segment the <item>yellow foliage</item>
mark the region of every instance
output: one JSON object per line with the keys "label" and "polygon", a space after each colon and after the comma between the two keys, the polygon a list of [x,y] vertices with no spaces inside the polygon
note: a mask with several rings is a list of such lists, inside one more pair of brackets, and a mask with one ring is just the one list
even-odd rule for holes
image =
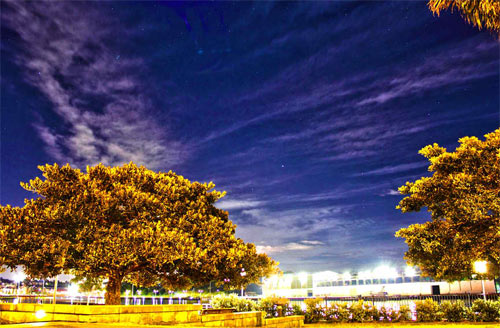
{"label": "yellow foliage", "polygon": [[429,0],[428,5],[429,9],[435,14],[439,16],[441,11],[449,9],[452,11],[456,9],[468,23],[481,29],[483,28],[500,33],[500,2],[497,0]]}
{"label": "yellow foliage", "polygon": [[415,224],[399,230],[395,236],[404,238],[409,248],[405,256],[411,265],[419,265],[424,274],[440,279],[454,280],[469,277],[473,274],[472,263],[483,258],[491,263],[490,276],[499,276],[500,251],[500,160],[498,156],[500,148],[500,129],[486,135],[484,141],[474,137],[464,137],[459,140],[460,146],[453,152],[448,152],[436,144],[425,147],[419,152],[430,161],[429,171],[433,173],[432,177],[424,177],[414,182],[408,182],[398,190],[407,196],[396,207],[403,212],[419,211],[425,207],[431,214],[431,221],[421,224]]}
{"label": "yellow foliage", "polygon": [[[0,264],[13,268],[18,265],[24,266],[27,273],[33,277],[50,277],[63,272],[71,272],[77,276],[92,279],[108,278],[107,304],[117,303],[119,299],[119,289],[122,279],[129,279],[137,285],[152,285],[160,282],[169,287],[186,287],[196,283],[203,284],[213,280],[218,281],[228,278],[236,283],[243,284],[256,281],[274,272],[277,264],[264,254],[257,254],[253,244],[247,244],[234,236],[236,226],[228,219],[228,213],[215,207],[214,203],[225,194],[212,189],[214,183],[204,184],[190,181],[172,172],[155,172],[131,163],[118,167],[108,167],[101,164],[91,167],[82,172],[69,166],[47,165],[38,167],[46,180],[37,178],[26,183],[21,183],[22,187],[39,195],[37,199],[25,200],[25,207],[0,206]],[[241,267],[249,273],[243,278],[240,274]]]}

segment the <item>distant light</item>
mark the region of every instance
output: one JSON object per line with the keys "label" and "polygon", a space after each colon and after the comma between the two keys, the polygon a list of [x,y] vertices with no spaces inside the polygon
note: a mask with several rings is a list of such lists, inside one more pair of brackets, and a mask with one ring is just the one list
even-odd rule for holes
{"label": "distant light", "polygon": [[411,267],[410,268],[409,266],[405,268],[405,276],[408,277],[412,277],[417,276],[417,274],[415,268]]}
{"label": "distant light", "polygon": [[127,296],[129,295],[131,291],[130,290],[126,290],[125,293]]}
{"label": "distant light", "polygon": [[67,291],[69,295],[73,297],[73,296],[77,296],[79,293],[79,286],[76,284],[71,284],[70,286],[69,284]]}
{"label": "distant light", "polygon": [[26,275],[22,272],[18,272],[14,277],[14,281],[17,283],[22,282],[24,279],[25,281]]}
{"label": "distant light", "polygon": [[342,276],[343,280],[351,280],[351,276],[352,277],[350,273],[348,272],[344,272]]}
{"label": "distant light", "polygon": [[379,278],[396,278],[398,275],[396,269],[388,267],[389,266],[380,266],[374,270],[374,277]]}
{"label": "distant light", "polygon": [[477,261],[475,262],[474,263],[474,272],[482,274],[487,273],[487,262],[485,261]]}
{"label": "distant light", "polygon": [[35,317],[38,319],[43,319],[46,315],[46,311],[42,309],[35,312]]}
{"label": "distant light", "polygon": [[373,275],[371,271],[362,271],[358,273],[358,278],[363,280],[366,279],[371,279]]}
{"label": "distant light", "polygon": [[329,271],[325,271],[321,272],[315,273],[313,275],[313,280],[316,282],[328,281],[332,281],[337,280],[338,276],[339,275],[335,272]]}
{"label": "distant light", "polygon": [[141,295],[142,291],[141,290],[137,290],[137,294],[140,295]]}

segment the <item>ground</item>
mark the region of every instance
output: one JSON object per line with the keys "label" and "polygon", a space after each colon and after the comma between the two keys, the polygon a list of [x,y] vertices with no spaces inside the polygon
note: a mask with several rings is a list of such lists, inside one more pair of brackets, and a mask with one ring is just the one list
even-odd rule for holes
{"label": "ground", "polygon": [[[441,322],[437,323],[415,323],[411,322],[409,323],[350,323],[330,324],[326,323],[308,324],[303,327],[308,328],[390,328],[392,327],[397,328],[401,327],[408,328],[432,328],[436,327],[441,328],[498,328],[499,324],[494,322],[488,323],[445,323]],[[175,327],[196,327],[196,325],[179,325],[171,326],[149,325],[138,325],[132,324],[128,325],[123,323],[107,324],[70,323],[60,322],[58,323],[40,323],[26,324],[4,325],[0,326],[3,328],[27,328],[36,327],[59,328],[82,328],[86,327],[95,328],[102,328],[121,327],[125,328],[138,327],[156,328]]]}
{"label": "ground", "polygon": [[388,328],[392,327],[399,328],[397,327],[412,328],[432,328],[436,327],[441,328],[499,328],[499,323],[492,322],[488,323],[447,323],[443,322],[431,323],[407,322],[409,323],[336,323],[328,323],[308,324],[304,326],[307,328],[372,328]]}

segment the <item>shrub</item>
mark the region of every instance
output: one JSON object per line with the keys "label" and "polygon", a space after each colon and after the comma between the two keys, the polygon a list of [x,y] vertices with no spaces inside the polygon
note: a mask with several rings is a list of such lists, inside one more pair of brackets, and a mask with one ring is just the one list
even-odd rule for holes
{"label": "shrub", "polygon": [[444,319],[445,319],[450,322],[458,322],[464,320],[466,316],[466,309],[465,305],[462,300],[458,300],[455,302],[445,301],[441,303],[440,307],[440,311],[442,314]]}
{"label": "shrub", "polygon": [[256,311],[257,309],[257,303],[251,300],[243,298],[240,298],[238,303],[236,304],[236,308],[237,312],[243,312]]}
{"label": "shrub", "polygon": [[399,316],[398,321],[409,321],[412,319],[412,315],[410,307],[406,305],[401,305],[399,309]]}
{"label": "shrub", "polygon": [[305,315],[306,312],[302,309],[300,305],[296,304],[295,304],[290,307],[291,311],[291,315]]}
{"label": "shrub", "polygon": [[266,317],[268,318],[273,317],[277,317],[278,313],[276,303],[278,298],[274,297],[269,297],[265,298],[261,298],[257,306],[258,310],[266,313]]}
{"label": "shrub", "polygon": [[417,321],[422,322],[434,321],[438,321],[440,318],[439,311],[439,307],[438,303],[429,298],[422,301],[417,301],[415,302],[416,306],[417,317]]}
{"label": "shrub", "polygon": [[236,308],[237,304],[239,301],[238,297],[236,295],[232,294],[227,295],[223,294],[219,294],[211,298],[210,303],[212,307],[212,308],[216,309],[227,308]]}
{"label": "shrub", "polygon": [[213,297],[210,302],[211,306],[215,309],[226,308],[234,308],[238,312],[256,311],[257,305],[254,301],[242,298],[240,298],[234,294],[225,295],[221,294]]}
{"label": "shrub", "polygon": [[379,311],[379,318],[384,321],[391,322],[395,321],[394,322],[398,321],[399,317],[399,313],[398,311],[391,308],[387,308],[384,306],[382,306]]}
{"label": "shrub", "polygon": [[334,304],[329,307],[325,307],[323,311],[324,316],[327,322],[348,322],[350,319],[350,314],[348,306],[347,308],[347,303],[337,303],[339,304]]}
{"label": "shrub", "polygon": [[473,303],[471,308],[474,315],[474,321],[491,322],[496,321],[500,319],[500,301],[485,301],[482,299],[476,299]]}
{"label": "shrub", "polygon": [[370,304],[366,303],[362,300],[357,301],[359,302],[355,302],[351,304],[349,308],[350,318],[352,322],[363,322],[372,320],[372,311],[371,313],[372,308]]}
{"label": "shrub", "polygon": [[321,306],[321,302],[323,302],[323,299],[319,298],[316,298],[312,299],[307,299],[303,301],[306,305],[306,309],[305,320],[303,320],[307,323],[313,323],[317,322],[321,319],[323,318],[323,310]]}

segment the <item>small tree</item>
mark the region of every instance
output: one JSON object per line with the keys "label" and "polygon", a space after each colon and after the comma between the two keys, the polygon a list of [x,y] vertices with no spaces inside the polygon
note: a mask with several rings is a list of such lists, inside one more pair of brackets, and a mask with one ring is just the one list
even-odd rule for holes
{"label": "small tree", "polygon": [[403,194],[408,195],[396,207],[403,212],[420,211],[424,206],[431,214],[431,220],[422,224],[415,224],[396,232],[396,236],[404,238],[409,248],[405,255],[409,263],[420,266],[423,273],[438,279],[454,280],[469,277],[473,274],[473,262],[486,259],[489,263],[488,276],[498,276],[500,258],[500,128],[492,133],[485,135],[486,139],[482,141],[475,137],[464,137],[459,140],[460,145],[453,153],[435,144],[427,146],[419,152],[430,161],[429,171],[433,173],[432,177],[424,177],[414,182],[408,182],[398,190]]}
{"label": "small tree", "polygon": [[245,270],[249,273],[246,283],[256,281],[258,275],[268,275],[276,270],[276,263],[264,254],[257,254],[254,245],[245,243],[234,235],[236,226],[228,219],[228,213],[215,207],[214,203],[225,194],[214,190],[214,185],[192,182],[172,172],[155,172],[132,163],[117,167],[107,167],[101,164],[90,168],[84,173],[67,165],[61,167],[56,164],[39,167],[45,179],[37,178],[21,185],[26,189],[38,194],[39,198],[26,200],[23,207],[0,206],[0,264],[13,268],[21,264],[29,276],[36,277],[52,277],[63,272],[70,272],[79,277],[86,277],[91,281],[97,279],[107,279],[105,304],[120,304],[120,287],[124,278],[140,286],[152,286],[160,282],[167,288],[177,288],[217,281],[237,275],[246,264]]}

